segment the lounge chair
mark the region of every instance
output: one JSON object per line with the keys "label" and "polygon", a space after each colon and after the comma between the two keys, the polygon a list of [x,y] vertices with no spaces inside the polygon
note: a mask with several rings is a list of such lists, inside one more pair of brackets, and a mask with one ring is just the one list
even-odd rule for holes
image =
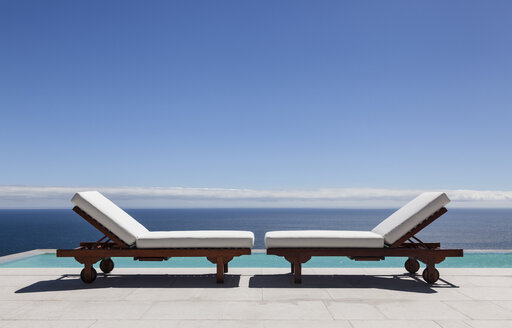
{"label": "lounge chair", "polygon": [[132,257],[136,260],[143,261],[162,261],[174,257],[205,257],[211,262],[216,264],[217,271],[216,278],[218,283],[222,283],[224,279],[224,273],[228,271],[228,263],[236,256],[249,255],[254,242],[254,236],[252,232],[246,231],[148,231],[145,227],[108,199],[97,191],[88,191],[75,194],[72,201],[76,206],[72,209],[105,235],[96,242],[81,242],[79,247],[75,249],[57,249],[57,257],[74,257],[79,263],[84,264],[84,268],[81,272],[81,279],[86,283],[91,283],[96,279],[97,273],[92,264],[101,260],[100,269],[105,273],[111,272],[115,266],[112,257]]}
{"label": "lounge chair", "polygon": [[422,275],[426,283],[434,284],[439,278],[439,273],[434,265],[442,262],[447,257],[463,257],[463,249],[440,249],[440,243],[424,243],[414,235],[448,211],[443,207],[451,201],[445,193],[435,192],[428,192],[420,195],[384,220],[371,231],[276,231],[267,232],[265,236],[265,242],[267,249],[267,254],[282,256],[291,263],[291,269],[295,277],[295,283],[301,283],[301,264],[310,260],[312,256],[345,256],[357,261],[377,261],[382,260],[386,257],[408,257],[405,266],[406,270],[414,275],[420,268],[418,260],[427,265]]}

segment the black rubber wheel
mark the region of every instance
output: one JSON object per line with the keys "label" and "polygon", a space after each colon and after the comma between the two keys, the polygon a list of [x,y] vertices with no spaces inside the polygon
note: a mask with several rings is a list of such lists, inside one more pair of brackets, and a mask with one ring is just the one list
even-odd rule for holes
{"label": "black rubber wheel", "polygon": [[97,271],[93,268],[91,270],[91,274],[86,274],[86,270],[84,269],[82,269],[80,276],[81,280],[85,283],[91,283],[96,279],[97,275]]}
{"label": "black rubber wheel", "polygon": [[405,263],[405,268],[409,273],[413,274],[417,272],[420,268],[420,266],[419,262],[415,259],[409,258]]}
{"label": "black rubber wheel", "polygon": [[104,258],[100,263],[100,269],[105,273],[110,273],[114,268],[114,264],[113,260],[109,258]]}
{"label": "black rubber wheel", "polygon": [[434,284],[439,278],[439,271],[436,269],[435,268],[433,269],[425,268],[422,275],[425,281],[430,284]]}

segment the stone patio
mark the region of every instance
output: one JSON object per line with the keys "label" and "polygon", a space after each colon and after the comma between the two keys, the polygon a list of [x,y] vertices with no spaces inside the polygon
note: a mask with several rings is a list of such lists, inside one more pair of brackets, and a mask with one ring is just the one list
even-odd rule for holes
{"label": "stone patio", "polygon": [[294,285],[287,269],[231,269],[223,285],[216,284],[212,269],[116,269],[107,278],[100,275],[92,285],[83,284],[78,277],[79,269],[62,268],[48,269],[4,269],[0,270],[0,327],[74,327],[139,327],[300,327],[351,327],[355,328],[372,327],[458,328],[463,327],[512,327],[512,269],[441,269],[441,281],[430,287],[419,278],[406,275],[403,269],[392,268],[352,269],[304,269],[303,285]]}

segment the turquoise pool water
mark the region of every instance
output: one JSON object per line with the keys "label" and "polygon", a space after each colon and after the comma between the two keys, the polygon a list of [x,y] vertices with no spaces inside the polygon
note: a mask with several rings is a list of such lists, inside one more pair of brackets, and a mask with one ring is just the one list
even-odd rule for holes
{"label": "turquoise pool water", "polygon": [[[457,268],[512,268],[512,253],[467,253],[461,258],[448,258],[442,263],[438,267]],[[310,261],[304,264],[304,267],[346,268],[365,267],[403,267],[406,258],[387,258],[386,260],[377,262],[359,262],[353,261],[345,257],[313,257]],[[131,258],[113,258],[116,268],[193,268],[212,267],[213,265],[204,258],[173,258],[167,261],[159,262],[143,262],[135,261]],[[82,265],[77,262],[72,258],[57,258],[53,253],[47,253],[28,257],[7,262],[0,263],[0,268],[42,268],[81,267]],[[289,264],[284,258],[265,254],[266,253],[254,253],[251,255],[234,258],[230,263],[231,267],[247,268],[254,267],[277,268],[288,268]]]}

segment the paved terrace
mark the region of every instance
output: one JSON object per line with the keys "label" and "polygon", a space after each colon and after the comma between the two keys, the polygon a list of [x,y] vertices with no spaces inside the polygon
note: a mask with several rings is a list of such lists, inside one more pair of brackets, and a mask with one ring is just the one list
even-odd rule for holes
{"label": "paved terrace", "polygon": [[78,280],[79,269],[60,268],[44,269],[18,269],[2,268],[0,272],[0,327],[71,327],[75,328],[88,327],[167,327],[296,327],[356,327],[413,327],[418,328],[437,327],[455,328],[464,327],[512,327],[512,269],[441,269],[441,280],[434,286],[427,285],[420,278],[406,275],[402,269],[360,269],[304,269],[303,285],[294,285],[286,269],[231,269],[223,285],[216,284],[212,269],[115,269],[112,275],[104,277],[100,274],[93,284],[87,285]]}

